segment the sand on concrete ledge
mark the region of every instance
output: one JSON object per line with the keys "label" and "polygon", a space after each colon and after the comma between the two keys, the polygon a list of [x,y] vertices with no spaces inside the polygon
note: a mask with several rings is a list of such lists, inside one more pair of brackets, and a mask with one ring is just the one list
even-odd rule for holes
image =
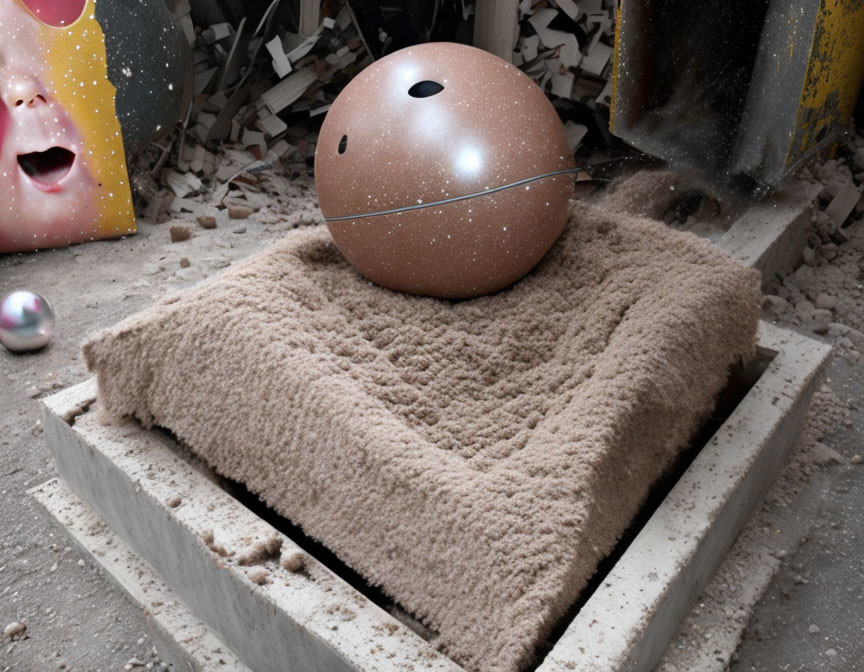
{"label": "sand on concrete ledge", "polygon": [[470,301],[449,302],[394,293],[369,284],[347,265],[323,228],[300,231],[218,276],[96,335],[84,348],[88,366],[96,372],[105,410],[168,428],[220,473],[239,481],[385,591],[437,633],[434,643],[469,670],[513,672],[528,662],[638,510],[652,484],[668,469],[707,413],[733,362],[753,355],[760,299],[758,274],[737,265],[709,243],[609,208],[576,204],[566,234],[532,273],[507,291]]}

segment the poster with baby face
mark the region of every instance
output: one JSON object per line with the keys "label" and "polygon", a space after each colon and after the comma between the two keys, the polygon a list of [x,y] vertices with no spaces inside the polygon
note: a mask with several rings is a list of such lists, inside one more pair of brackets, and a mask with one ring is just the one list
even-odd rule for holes
{"label": "poster with baby face", "polygon": [[94,14],[95,0],[0,0],[0,253],[32,250],[131,234],[136,230],[121,129],[115,110],[115,87],[108,81],[104,36]]}

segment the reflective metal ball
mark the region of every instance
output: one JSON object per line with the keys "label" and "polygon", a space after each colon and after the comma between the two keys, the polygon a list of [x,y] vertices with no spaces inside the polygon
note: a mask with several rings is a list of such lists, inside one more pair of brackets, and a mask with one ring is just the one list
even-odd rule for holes
{"label": "reflective metal ball", "polygon": [[16,290],[6,295],[0,303],[0,343],[12,352],[21,352],[37,350],[46,346],[49,342],[54,331],[55,319],[53,311],[47,300],[39,294],[26,290]]}

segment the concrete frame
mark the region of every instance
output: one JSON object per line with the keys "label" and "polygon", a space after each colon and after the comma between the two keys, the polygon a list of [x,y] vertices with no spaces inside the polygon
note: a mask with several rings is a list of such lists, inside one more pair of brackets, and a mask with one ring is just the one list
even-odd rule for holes
{"label": "concrete frame", "polygon": [[[176,596],[248,667],[261,672],[290,670],[394,672],[405,669],[456,672],[462,669],[309,556],[300,575],[282,568],[275,558],[264,559],[256,569],[266,571],[266,583],[254,582],[249,568],[205,540],[214,538],[219,548],[242,549],[276,536],[284,553],[297,549],[292,542],[239,503],[176,452],[165,435],[130,424],[109,427],[95,422],[89,409],[97,394],[92,380],[43,400],[43,424],[59,473],[69,487],[142,558],[149,563]],[[725,423],[708,442],[567,629],[537,671],[647,672],[652,670],[696,596],[709,580],[750,514],[774,480],[802,426],[808,406],[830,352],[831,347],[762,322],[759,337],[760,349],[774,356],[770,365]],[[62,524],[63,520],[46,501],[46,485],[33,493]],[[144,609],[152,610],[145,597],[131,595]]]}
{"label": "concrete frame", "polygon": [[77,547],[92,558],[119,590],[144,611],[151,631],[153,643],[157,645],[162,659],[171,663],[174,672],[204,672],[217,669],[221,672],[252,672],[212,632],[203,622],[195,618],[152,568],[144,561],[90,509],[71,493],[60,479],[55,478],[27,491],[47,512],[56,519]]}
{"label": "concrete frame", "polygon": [[806,244],[806,234],[816,197],[823,187],[819,184],[790,183],[764,201],[749,208],[742,216],[735,220],[730,228],[717,242],[718,246],[744,265],[761,271],[763,279],[763,288],[778,276],[785,276],[794,270]]}

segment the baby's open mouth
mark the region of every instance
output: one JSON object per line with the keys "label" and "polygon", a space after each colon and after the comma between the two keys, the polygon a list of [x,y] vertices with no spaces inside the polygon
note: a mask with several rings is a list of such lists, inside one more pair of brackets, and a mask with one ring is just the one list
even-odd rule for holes
{"label": "baby's open mouth", "polygon": [[76,154],[67,149],[56,146],[42,152],[34,152],[18,156],[18,162],[24,172],[34,180],[47,185],[55,184],[64,178],[70,171],[74,163]]}

